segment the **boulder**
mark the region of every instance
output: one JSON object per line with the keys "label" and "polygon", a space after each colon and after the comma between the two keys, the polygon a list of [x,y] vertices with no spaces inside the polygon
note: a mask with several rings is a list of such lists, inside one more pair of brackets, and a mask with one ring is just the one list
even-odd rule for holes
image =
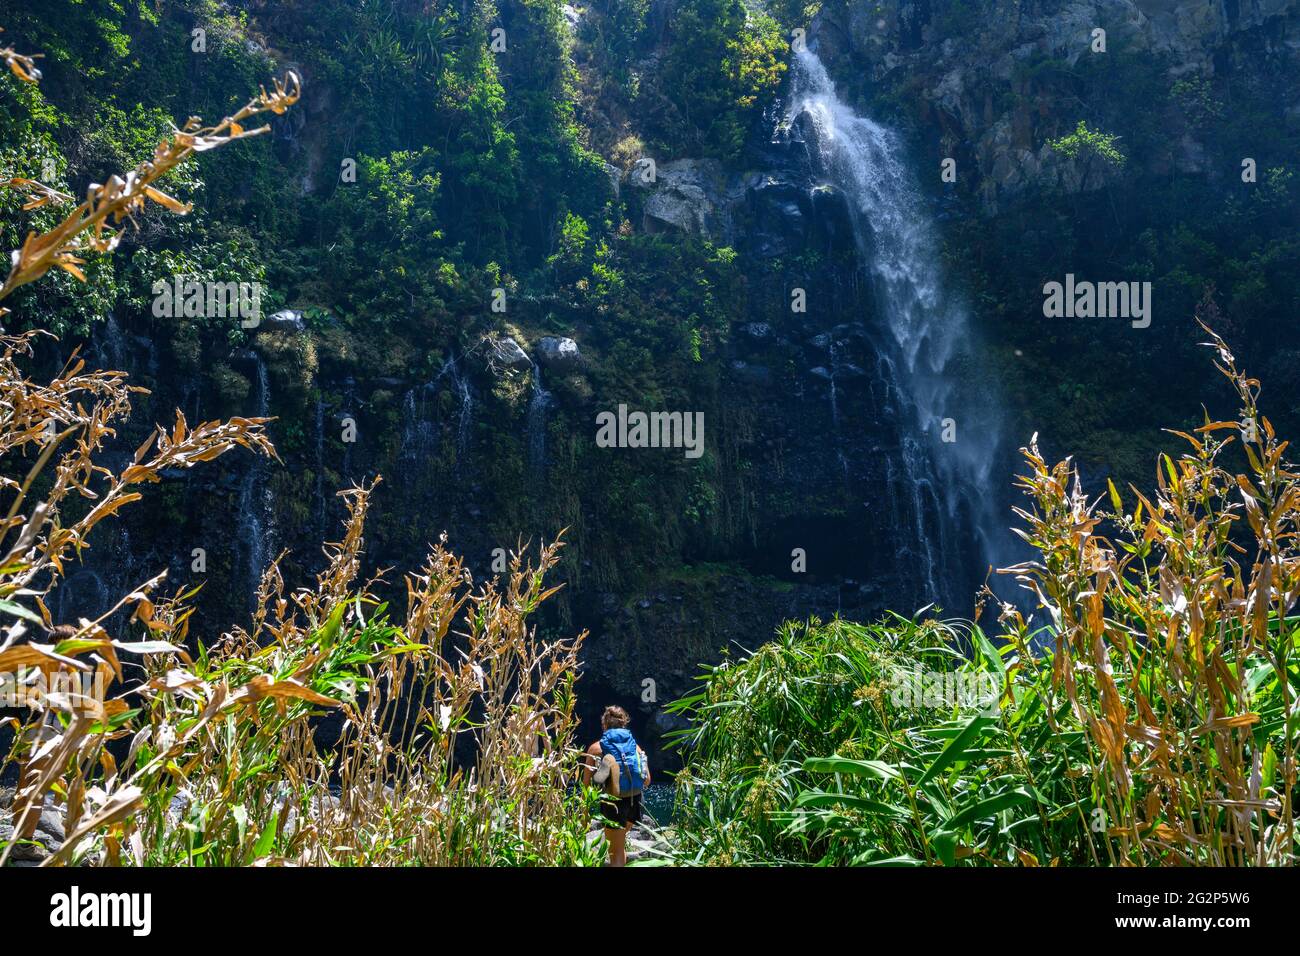
{"label": "boulder", "polygon": [[532,360],[513,337],[503,337],[490,342],[488,353],[489,361],[496,367],[519,369],[531,368],[533,364]]}
{"label": "boulder", "polygon": [[621,192],[621,181],[622,171],[616,166],[607,162],[601,164],[610,184],[611,190],[615,198],[620,198]]}
{"label": "boulder", "polygon": [[763,175],[747,189],[747,201],[753,226],[746,239],[760,258],[771,258],[789,254],[798,250],[806,244],[809,233],[809,220],[808,213],[812,211],[809,193],[804,187],[794,182],[771,175]]}
{"label": "boulder", "polygon": [[815,239],[829,249],[853,250],[856,246],[856,233],[848,200],[843,192],[828,184],[820,184],[811,189],[812,218],[815,228]]}
{"label": "boulder", "polygon": [[[65,838],[63,811],[55,804],[52,796],[47,796],[34,832],[28,840],[14,846],[10,853],[10,861],[15,864],[34,864],[45,860],[62,846]],[[0,847],[12,841],[15,833],[14,821],[6,813],[0,825]],[[6,810],[12,802],[12,791],[7,791],[3,797]]]}
{"label": "boulder", "polygon": [[548,336],[540,339],[538,343],[538,358],[542,365],[548,369],[565,370],[571,369],[581,362],[581,354],[578,345],[572,338]]}
{"label": "boulder", "polygon": [[268,317],[264,316],[261,321],[260,330],[268,331],[301,332],[305,330],[305,317],[303,311],[291,309],[284,309],[274,313]]}
{"label": "boulder", "polygon": [[646,182],[635,168],[631,175],[631,183],[650,190],[643,207],[643,226],[650,233],[676,231],[729,242],[732,234],[731,209],[741,193],[729,183],[719,162],[711,159],[682,159],[656,166],[654,181]]}

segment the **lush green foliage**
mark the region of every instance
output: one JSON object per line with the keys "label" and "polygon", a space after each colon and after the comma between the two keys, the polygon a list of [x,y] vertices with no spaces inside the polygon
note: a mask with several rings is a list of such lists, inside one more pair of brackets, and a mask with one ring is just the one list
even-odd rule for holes
{"label": "lush green foliage", "polygon": [[1058,139],[1049,141],[1051,148],[1073,159],[1095,157],[1113,166],[1123,166],[1126,158],[1116,144],[1117,136],[1090,129],[1085,120],[1080,120],[1075,130],[1071,133]]}
{"label": "lush green foliage", "polygon": [[[1179,461],[1162,455],[1155,495],[1135,491],[1128,511],[1112,484],[1110,512],[1088,502],[1068,461],[1049,468],[1031,446],[1023,486],[1033,505],[1021,515],[1036,558],[1015,570],[1034,595],[1046,624],[1035,631],[1009,606],[1003,609],[1004,636],[995,644],[978,627],[892,617],[872,627],[840,621],[785,627],[775,640],[744,660],[709,669],[698,692],[673,706],[696,723],[682,738],[688,761],[681,779],[679,859],[705,863],[1293,865],[1300,847],[1294,816],[1300,725],[1300,619],[1293,614],[1300,583],[1294,531],[1300,521],[1300,477],[1281,460],[1286,447],[1255,405],[1259,384],[1237,372],[1231,354],[1216,340],[1221,362],[1241,401],[1241,420],[1204,423]],[[1217,462],[1234,440],[1215,437],[1239,431],[1249,469],[1233,474]]]}
{"label": "lush green foliage", "polygon": [[[5,795],[0,867],[14,857],[68,863],[211,866],[276,863],[510,865],[596,863],[604,853],[587,839],[588,793],[567,787],[576,772],[574,685],[581,638],[540,641],[528,618],[558,589],[543,586],[559,545],[544,546],[533,566],[515,554],[507,573],[473,591],[468,570],[439,543],[420,571],[406,576],[406,614],[391,624],[387,606],[358,580],[371,484],[345,492],[349,520],[313,585],[287,594],[278,558],[261,572],[248,627],[233,626],[214,644],[187,640],[197,587],[157,597],[165,571],[134,587],[107,609],[72,608],[74,623],[56,621],[72,565],[99,524],[143,497],[137,489],[240,448],[279,458],[263,429],[270,419],[244,416],[190,425],[179,410],[170,429],[157,427],[117,471],[104,466],[104,452],[131,413],[132,388],[121,370],[90,371],[75,357],[47,384],[27,377],[39,334],[0,335],[0,451],[4,472],[22,468],[24,480],[4,479],[13,499],[0,529],[0,543],[15,533],[0,567],[0,690],[18,716],[5,716],[0,779],[15,771],[17,789]],[[183,215],[189,207],[155,187],[199,152],[226,147],[260,131],[244,125],[263,112],[281,115],[299,102],[300,80],[293,74],[223,121],[207,127],[195,119],[167,135],[132,172],[86,189],[86,201],[46,218],[14,254],[0,300],[60,269],[84,282],[81,254],[112,255],[118,245],[104,227],[159,206]],[[415,199],[436,191],[436,180],[393,169],[393,186],[372,199],[409,224],[412,242],[437,236],[428,218],[416,214]],[[43,172],[7,185],[26,191],[29,211],[58,207],[69,199],[39,180]],[[343,717],[330,744],[318,748],[319,721],[331,709]],[[64,833],[33,840],[48,808],[60,814]],[[118,652],[141,658],[145,677],[128,679]],[[135,630],[144,638],[127,642],[114,635]],[[130,739],[124,758],[111,744]]]}
{"label": "lush green foliage", "polygon": [[738,154],[756,118],[775,93],[785,72],[784,54],[788,46],[775,22],[766,14],[750,8],[743,0],[685,0],[677,5],[672,27],[672,43],[659,76],[659,91],[668,102],[661,116],[654,120],[668,142],[680,142],[693,150],[702,149],[706,154],[728,156]]}

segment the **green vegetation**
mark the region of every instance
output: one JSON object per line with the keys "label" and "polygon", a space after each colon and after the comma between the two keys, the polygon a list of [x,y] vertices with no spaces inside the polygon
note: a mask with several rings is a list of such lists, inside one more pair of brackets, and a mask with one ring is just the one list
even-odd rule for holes
{"label": "green vegetation", "polygon": [[[1295,816],[1297,749],[1300,744],[1300,619],[1291,613],[1300,581],[1294,535],[1300,524],[1300,478],[1281,460],[1286,447],[1257,407],[1258,383],[1239,372],[1224,343],[1215,338],[1219,366],[1233,385],[1241,406],[1238,421],[1205,421],[1178,460],[1161,455],[1154,495],[1133,489],[1128,509],[1112,484],[1107,511],[1087,499],[1068,460],[1049,467],[1031,445],[1022,485],[1030,502],[1021,532],[1036,554],[1016,571],[1037,596],[1044,623],[1032,627],[1008,605],[997,642],[969,624],[892,617],[870,627],[838,621],[785,627],[774,641],[745,659],[709,669],[697,693],[672,706],[696,724],[681,735],[688,762],[680,779],[678,861],[709,864],[1293,865],[1300,845]],[[1238,442],[1245,450],[1249,468],[1236,474],[1218,462]]]}
{"label": "green vegetation", "polygon": [[[366,407],[361,468],[393,473],[401,445],[403,390],[434,377],[451,355],[480,354],[485,335],[514,335],[530,350],[544,334],[577,335],[587,361],[574,375],[548,383],[560,398],[551,435],[553,486],[573,489],[572,495],[534,500],[516,493],[529,465],[519,433],[531,386],[526,375],[508,372],[477,411],[467,441],[493,453],[477,463],[475,504],[494,518],[475,535],[513,541],[522,529],[575,528],[575,550],[603,555],[591,569],[565,561],[570,580],[606,587],[632,587],[657,569],[678,565],[688,541],[743,534],[714,508],[742,496],[736,475],[713,467],[702,478],[674,460],[656,461],[652,474],[594,464],[571,426],[591,402],[664,402],[700,410],[718,422],[718,357],[747,302],[745,268],[732,251],[695,237],[650,237],[633,228],[639,196],[616,200],[606,171],[577,115],[575,41],[555,0],[431,4],[405,10],[386,3],[289,2],[255,15],[203,0],[145,4],[98,0],[53,0],[39,10],[0,0],[5,36],[45,55],[41,91],[12,82],[0,89],[5,169],[38,180],[49,155],[59,175],[51,185],[70,194],[148,156],[157,137],[192,114],[220,115],[286,58],[304,65],[307,108],[282,120],[275,139],[215,152],[172,172],[163,185],[195,213],[165,230],[158,211],[145,211],[122,237],[121,256],[88,258],[85,285],[64,274],[18,291],[11,303],[16,324],[87,339],[114,312],[183,375],[142,382],[179,405],[179,382],[193,383],[213,413],[246,414],[257,384],[231,351],[254,344],[269,368],[275,438],[293,466],[274,478],[277,527],[310,555],[317,488],[342,485],[348,454],[332,428],[319,461],[310,447],[319,404],[340,415],[345,401]],[[639,93],[648,135],[665,157],[700,150],[731,157],[781,79],[775,24],[735,0],[694,11],[707,30],[677,30],[666,41],[669,55]],[[291,306],[308,314],[307,333],[292,340],[203,316],[149,322],[152,282],[181,273],[198,280],[261,281],[264,313]],[[608,55],[631,59],[646,53],[645,6],[620,3],[588,10],[587,23],[621,36]],[[405,560],[419,560],[431,531],[392,508],[375,518],[377,537]],[[24,213],[18,194],[0,192],[0,235],[9,249],[55,221],[49,207]],[[463,455],[444,449],[428,465],[427,485],[445,487],[464,475]],[[672,99],[690,94],[707,107],[680,116]],[[506,314],[488,308],[496,287],[508,293]],[[488,48],[496,27],[505,30],[505,51]],[[205,30],[205,51],[193,51],[194,29]],[[215,612],[228,617],[240,603],[234,596]],[[182,536],[198,533],[189,514]]]}
{"label": "green vegetation", "polygon": [[[1073,66],[1047,57],[1022,61],[1007,96],[1013,115],[1043,131],[1028,146],[1050,146],[1044,168],[1083,174],[1089,188],[1077,191],[1067,177],[1058,189],[1007,190],[995,215],[957,217],[945,234],[955,270],[969,280],[974,307],[983,318],[997,373],[1010,407],[1019,411],[1013,431],[1024,436],[1040,430],[1051,456],[1073,455],[1088,476],[1138,483],[1162,442],[1162,427],[1196,425],[1188,394],[1228,399],[1219,382],[1206,380],[1197,344],[1202,336],[1190,317],[1214,303],[1214,326],[1273,389],[1275,422],[1288,433],[1300,430],[1292,333],[1300,299],[1295,277],[1300,248],[1293,225],[1300,211],[1294,164],[1300,137],[1279,113],[1268,83],[1244,76],[1187,74],[1173,80],[1170,61],[1114,45],[1104,56],[1083,56]],[[1151,281],[1153,324],[1139,336],[1113,322],[1064,322],[1041,319],[1042,285],[1068,273],[1096,281]],[[1246,181],[1245,158],[1256,166],[1253,181]],[[966,195],[973,209],[981,198]]]}
{"label": "green vegetation", "polygon": [[[674,640],[652,652],[677,674],[718,653],[720,620],[779,598],[781,616],[809,593],[766,554],[783,522],[856,521],[882,501],[831,459],[829,418],[802,421],[819,393],[811,333],[876,320],[849,235],[770,258],[747,244],[755,188],[736,207],[736,236],[663,233],[644,216],[649,193],[626,177],[638,159],[710,159],[741,185],[785,78],[789,26],[806,26],[823,3],[679,0],[669,18],[651,0],[590,0],[570,28],[559,0],[296,0],[235,6],[211,0],[0,0],[3,45],[41,54],[42,82],[0,81],[0,198],[0,246],[54,234],[79,201],[112,203],[111,177],[178,149],[150,186],[103,210],[110,232],[17,265],[4,289],[2,477],[15,503],[0,528],[0,674],[95,675],[113,689],[99,710],[58,693],[0,729],[20,735],[0,764],[21,776],[8,816],[20,834],[0,855],[23,852],[43,799],[53,798],[70,822],[60,861],[102,864],[590,864],[587,798],[566,788],[573,777],[578,621],[607,623],[600,658],[632,688],[629,644],[655,645],[669,616]],[[689,718],[674,853],[679,863],[1274,864],[1294,862],[1297,722],[1297,478],[1221,342],[1228,385],[1205,384],[1197,311],[1276,389],[1278,431],[1300,431],[1297,134],[1274,90],[1234,69],[1200,75],[1116,46],[1103,60],[1029,52],[989,89],[957,90],[963,111],[1012,117],[1008,149],[1042,167],[1041,188],[980,178],[922,72],[867,70],[846,53],[842,91],[880,96],[962,169],[942,231],[1010,415],[1006,433],[1046,435],[1027,455],[1025,533],[1039,558],[1020,569],[1044,603],[1031,625],[1007,609],[1000,627],[906,617],[789,624],[750,657],[716,666],[674,712]],[[158,580],[124,592],[121,615],[88,621],[68,580],[94,559],[108,520],[127,528],[143,564],[208,547],[212,586],[161,595]],[[250,331],[221,318],[151,316],[153,282],[175,276],[264,283],[263,310],[300,309],[303,330]],[[590,442],[592,412],[617,405],[701,411],[709,428],[704,457],[608,455]],[[1065,275],[1153,283],[1153,328],[1041,322],[1041,286]],[[232,531],[242,478],[224,452],[276,454],[286,467],[268,467],[269,526],[289,552],[266,574],[251,617]],[[189,116],[223,116],[287,64],[301,70],[303,98],[260,139],[219,124],[220,148],[185,153]],[[582,362],[543,370],[554,403],[533,422],[534,369],[492,367],[487,347],[510,335],[535,358],[543,335],[574,336]],[[893,693],[918,668],[996,687],[996,706],[898,704]],[[111,315],[136,394],[116,369],[37,374],[55,358],[43,331],[102,350]],[[570,544],[471,592],[468,574],[501,544],[564,529]],[[905,44],[979,29],[991,6],[971,0],[907,22]],[[370,515],[371,483],[348,493],[344,543],[316,558],[337,488],[382,471],[393,490]],[[1118,494],[1148,467],[1169,423],[1192,437],[1188,455],[1161,459],[1155,492]],[[1185,396],[1236,394],[1241,422],[1202,422]],[[861,368],[837,415],[886,403]],[[372,564],[421,568],[403,581],[360,578],[362,523]],[[1115,478],[1108,510],[1079,498],[1072,477],[1100,490],[1102,468]],[[815,587],[874,595],[855,573],[831,573]],[[452,372],[472,382],[471,407],[445,386]],[[990,216],[975,185],[1007,187]],[[344,414],[362,423],[358,444],[337,437]],[[771,228],[799,232],[810,218],[802,208]],[[806,289],[811,314],[790,313],[792,287]],[[127,680],[118,654],[140,659],[144,677]],[[447,528],[465,560],[430,544]],[[99,471],[105,460],[139,448],[134,463]],[[534,426],[545,440],[546,462],[530,460]],[[214,458],[192,486],[175,474]],[[260,394],[275,421],[247,418]]]}
{"label": "green vegetation", "polygon": [[1089,128],[1086,121],[1080,120],[1075,130],[1068,135],[1054,140],[1049,140],[1048,145],[1054,150],[1072,159],[1098,159],[1112,166],[1122,167],[1127,159],[1117,145],[1117,136]]}
{"label": "green vegetation", "polygon": [[753,9],[742,0],[683,0],[673,17],[672,42],[662,70],[660,90],[667,103],[663,116],[655,121],[664,138],[710,155],[732,156],[739,152],[755,119],[775,94],[785,70],[784,54],[788,45],[774,19]]}
{"label": "green vegetation", "polygon": [[[22,716],[6,718],[0,778],[16,770],[17,787],[6,798],[0,858],[63,864],[206,866],[289,864],[563,865],[599,863],[604,848],[587,840],[588,793],[567,787],[576,772],[574,685],[582,637],[539,642],[528,618],[556,591],[543,581],[557,560],[558,544],[543,547],[534,565],[513,554],[509,573],[473,591],[470,573],[439,543],[418,572],[406,575],[407,607],[399,625],[369,583],[359,583],[366,516],[374,483],[345,492],[349,518],[313,585],[287,593],[278,559],[263,572],[248,626],[234,626],[213,643],[189,639],[195,588],[158,596],[165,573],[152,576],[94,619],[53,620],[69,571],[94,529],[143,497],[138,489],[239,448],[278,458],[264,430],[269,419],[240,417],[190,426],[179,410],[170,429],[158,427],[117,472],[100,464],[107,443],[130,414],[132,388],[121,371],[86,371],[83,361],[70,362],[48,385],[25,375],[38,333],[0,336],[0,449],[7,470],[31,454],[23,481],[6,481],[13,498],[0,530],[0,611],[6,623],[0,654],[4,701]],[[156,146],[150,160],[87,191],[87,199],[20,247],[0,292],[2,300],[59,269],[84,282],[82,254],[114,252],[112,225],[157,206],[179,214],[189,209],[157,187],[195,155],[266,131],[247,122],[262,113],[282,115],[300,99],[298,77],[293,75],[213,127],[192,119]],[[30,210],[62,205],[70,198],[36,180],[19,180]],[[60,810],[64,831],[57,841],[35,839],[51,799]],[[331,746],[317,747],[318,719],[333,709],[344,718]],[[29,60],[7,47],[0,53],[24,82],[37,81]],[[120,654],[145,674],[128,680]],[[124,761],[112,743],[130,740]]]}

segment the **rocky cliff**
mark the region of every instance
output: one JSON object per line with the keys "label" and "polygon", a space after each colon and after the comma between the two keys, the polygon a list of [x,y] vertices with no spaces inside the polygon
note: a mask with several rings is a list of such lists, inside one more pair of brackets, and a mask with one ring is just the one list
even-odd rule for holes
{"label": "rocky cliff", "polygon": [[[1235,171],[1210,169],[1209,154],[1215,125],[1198,122],[1197,100],[1217,79],[1241,86],[1292,77],[1300,67],[1300,7],[1292,0],[1237,2],[1230,0],[1094,0],[1090,2],[1000,2],[946,3],[923,1],[875,4],[824,4],[808,35],[840,78],[866,102],[890,104],[903,112],[937,157],[957,157],[958,168],[989,214],[1008,202],[1060,187],[1072,190],[1097,188],[1108,174],[1096,169],[1092,176],[1048,147],[1048,140],[1068,132],[1080,107],[1078,92],[1086,74],[1143,74],[1184,90],[1180,103],[1145,105],[1162,109],[1148,120],[1160,125],[1164,147],[1136,158],[1144,172],[1153,175],[1188,173],[1228,176]],[[1293,82],[1268,86],[1287,122],[1300,124],[1300,91]],[[1114,92],[1134,94],[1132,106],[1142,108],[1140,87]]]}

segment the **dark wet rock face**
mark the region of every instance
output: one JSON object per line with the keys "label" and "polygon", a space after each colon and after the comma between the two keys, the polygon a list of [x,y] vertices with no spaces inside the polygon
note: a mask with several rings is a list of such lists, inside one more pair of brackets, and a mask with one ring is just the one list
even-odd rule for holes
{"label": "dark wet rock face", "polygon": [[[1046,65],[1072,72],[1088,65],[1087,57],[1136,56],[1159,65],[1170,79],[1212,75],[1228,66],[1293,76],[1300,65],[1300,9],[1288,0],[1241,3],[1218,0],[1190,3],[1179,0],[1077,0],[1067,3],[1036,0],[969,5],[906,1],[825,9],[813,22],[809,38],[834,74],[864,101],[899,99],[925,131],[964,151],[978,180],[976,189],[987,213],[1049,189],[1080,193],[1100,188],[1120,173],[1100,165],[1086,166],[1054,153],[1046,143],[1063,116],[1077,115],[1068,83],[1034,80]],[[1176,117],[1166,117],[1173,149],[1131,158],[1149,173],[1204,172],[1205,137],[1214,129],[1179,129]],[[1291,114],[1300,118],[1300,95],[1290,84]],[[1094,30],[1105,29],[1106,52],[1096,52]]]}

